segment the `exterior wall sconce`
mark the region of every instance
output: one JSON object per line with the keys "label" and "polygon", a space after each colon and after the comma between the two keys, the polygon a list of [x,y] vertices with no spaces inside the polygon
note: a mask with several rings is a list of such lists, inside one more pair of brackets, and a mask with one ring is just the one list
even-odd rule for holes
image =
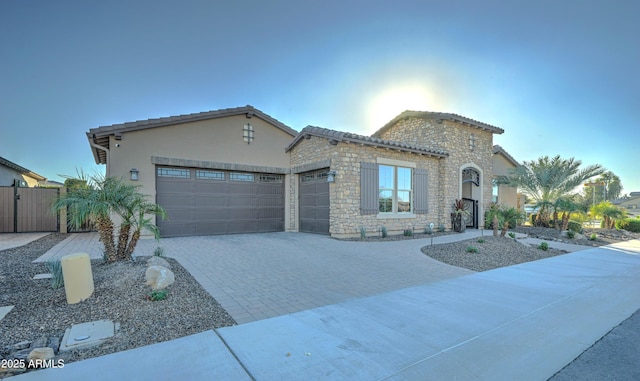
{"label": "exterior wall sconce", "polygon": [[335,181],[336,171],[329,171],[327,174],[327,182],[332,183],[336,182]]}
{"label": "exterior wall sconce", "polygon": [[130,171],[130,180],[133,181],[138,181],[139,177],[139,172],[136,168],[132,168]]}
{"label": "exterior wall sconce", "polygon": [[246,143],[249,144],[254,140],[254,127],[250,124],[248,123],[244,125],[243,132],[243,138]]}

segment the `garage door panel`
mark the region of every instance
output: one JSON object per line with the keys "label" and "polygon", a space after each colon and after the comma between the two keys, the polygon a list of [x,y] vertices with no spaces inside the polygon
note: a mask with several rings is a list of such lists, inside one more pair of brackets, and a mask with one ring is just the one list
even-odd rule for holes
{"label": "garage door panel", "polygon": [[325,234],[329,234],[329,185],[326,175],[329,169],[326,169],[304,173],[299,175],[299,231],[306,232]]}
{"label": "garage door panel", "polygon": [[[284,183],[282,175],[241,174],[231,179],[231,172],[164,167],[157,168],[164,168],[163,175],[179,175],[185,178],[162,177],[156,170],[156,202],[166,208],[170,221],[157,221],[163,237],[196,235],[284,231]],[[256,181],[236,181],[240,178],[252,179]]]}

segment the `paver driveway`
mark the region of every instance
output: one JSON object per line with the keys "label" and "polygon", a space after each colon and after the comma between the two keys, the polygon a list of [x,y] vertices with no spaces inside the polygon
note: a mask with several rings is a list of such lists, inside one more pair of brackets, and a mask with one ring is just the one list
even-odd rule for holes
{"label": "paver driveway", "polygon": [[[426,239],[389,242],[355,242],[341,241],[318,235],[282,232],[274,233],[192,237],[163,239],[161,243],[166,255],[177,259],[232,316],[239,324],[345,301],[350,298],[368,296],[426,283],[460,276],[471,273],[467,270],[447,265],[431,259],[420,252],[419,248],[430,243]],[[150,252],[154,241],[142,241],[142,251]]]}

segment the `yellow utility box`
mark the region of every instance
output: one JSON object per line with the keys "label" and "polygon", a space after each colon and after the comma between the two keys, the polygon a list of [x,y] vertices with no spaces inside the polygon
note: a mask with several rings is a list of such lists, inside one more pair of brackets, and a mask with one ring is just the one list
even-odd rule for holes
{"label": "yellow utility box", "polygon": [[75,304],[85,300],[91,296],[94,290],[94,286],[90,258],[89,254],[83,253],[76,253],[61,257],[62,272],[64,280],[64,284],[67,302],[69,304]]}

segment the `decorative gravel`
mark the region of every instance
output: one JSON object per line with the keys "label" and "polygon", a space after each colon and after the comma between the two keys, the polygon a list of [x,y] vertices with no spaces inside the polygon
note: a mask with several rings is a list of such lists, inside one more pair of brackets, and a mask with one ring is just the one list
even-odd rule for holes
{"label": "decorative gravel", "polygon": [[84,302],[67,305],[64,288],[52,289],[50,280],[32,280],[34,275],[48,272],[43,263],[33,264],[34,260],[67,236],[55,233],[21,247],[0,251],[0,306],[15,305],[13,309],[0,322],[0,355],[7,356],[9,346],[24,340],[32,341],[41,337],[62,337],[65,330],[72,325],[106,318],[121,325],[116,335],[100,346],[88,349],[79,349],[59,354],[56,359],[64,359],[65,363],[126,350],[150,344],[174,339],[219,327],[235,325],[235,321],[199,284],[179,263],[170,258],[165,258],[170,264],[176,279],[175,283],[167,288],[169,297],[161,301],[151,301],[146,298],[151,289],[144,284],[145,258],[139,259],[137,263],[123,262],[108,264],[93,260],[92,267],[95,289],[92,296]]}
{"label": "decorative gravel", "polygon": [[[489,236],[481,238],[485,242],[479,242],[479,239],[473,239],[446,244],[426,246],[421,249],[423,253],[434,259],[451,265],[468,269],[474,271],[485,271],[497,268],[546,258],[566,253],[567,252],[550,248],[546,251],[523,244],[509,237],[497,237]],[[469,252],[467,248],[476,248],[478,252]]]}

